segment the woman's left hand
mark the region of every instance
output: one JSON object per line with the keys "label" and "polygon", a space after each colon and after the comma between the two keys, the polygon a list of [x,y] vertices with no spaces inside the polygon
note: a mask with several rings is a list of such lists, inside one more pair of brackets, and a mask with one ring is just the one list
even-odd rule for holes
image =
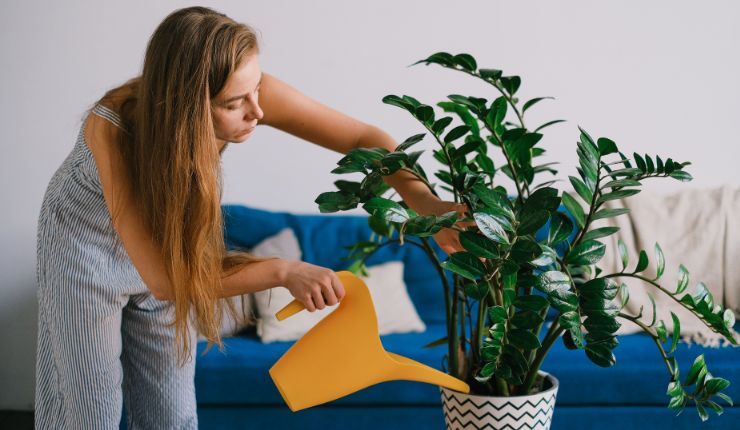
{"label": "woman's left hand", "polygon": [[[459,232],[451,228],[444,228],[432,236],[435,241],[447,254],[451,254],[457,252],[465,251],[459,240]],[[424,214],[442,215],[455,210],[458,214],[458,219],[463,219],[468,208],[466,204],[439,200],[430,203],[428,207],[424,208]],[[455,227],[463,228],[475,224],[475,221],[457,221]]]}

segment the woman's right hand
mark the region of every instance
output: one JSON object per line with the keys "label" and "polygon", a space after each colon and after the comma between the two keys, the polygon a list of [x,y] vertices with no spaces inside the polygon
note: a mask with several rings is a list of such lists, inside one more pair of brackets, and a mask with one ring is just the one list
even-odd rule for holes
{"label": "woman's right hand", "polygon": [[330,306],[336,305],[345,296],[345,290],[336,274],[333,270],[301,261],[289,261],[287,267],[284,285],[294,297],[302,303],[309,312],[313,312],[319,309],[324,309],[327,305]]}

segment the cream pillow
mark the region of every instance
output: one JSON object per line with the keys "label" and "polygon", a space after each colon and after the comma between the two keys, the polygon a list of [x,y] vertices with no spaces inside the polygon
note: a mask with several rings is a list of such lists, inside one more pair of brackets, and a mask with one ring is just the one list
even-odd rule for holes
{"label": "cream pillow", "polygon": [[[268,238],[257,244],[250,253],[256,256],[273,256],[288,260],[301,260],[301,251],[297,239],[290,228],[285,228],[275,235]],[[227,337],[232,336],[244,329],[257,323],[255,317],[252,313],[253,301],[254,301],[253,294],[246,294],[242,295],[221,299],[231,301],[235,307],[238,316],[244,315],[241,313],[245,311],[249,321],[242,321],[234,320],[229,312],[225,312],[221,322],[220,332],[222,337]],[[201,335],[199,335],[199,340],[206,339]]]}
{"label": "cream pillow", "polygon": [[[395,261],[368,267],[369,277],[361,277],[367,284],[373,300],[378,318],[380,335],[394,333],[423,332],[426,328],[408,295],[406,286],[403,280],[403,263]],[[337,305],[313,312],[303,311],[283,321],[277,321],[274,314],[295,299],[285,287],[278,287],[255,293],[254,300],[259,316],[257,320],[257,332],[263,343],[297,340],[324,317],[336,309]],[[277,256],[285,259],[300,260],[300,247],[292,229],[286,228],[276,235],[261,242],[252,252],[258,256]]]}

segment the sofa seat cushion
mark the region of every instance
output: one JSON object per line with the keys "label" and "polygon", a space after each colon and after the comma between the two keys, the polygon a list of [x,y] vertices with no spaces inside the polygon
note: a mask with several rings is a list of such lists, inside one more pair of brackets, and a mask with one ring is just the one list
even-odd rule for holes
{"label": "sofa seat cushion", "polygon": [[[545,362],[543,369],[555,375],[560,380],[559,405],[666,405],[669,399],[665,394],[667,375],[665,365],[650,338],[641,334],[620,336],[620,345],[616,348],[617,364],[611,368],[601,368],[591,363],[583,352],[566,350],[560,341],[556,342]],[[254,332],[224,340],[224,354],[214,347],[204,356],[200,355],[205,348],[205,342],[199,342],[195,379],[198,403],[202,405],[284,405],[283,401],[267,371],[293,343],[285,342],[262,344]],[[334,405],[411,405],[440,404],[438,387],[418,382],[393,381],[375,385],[333,402]],[[422,348],[445,335],[444,323],[428,324],[425,333],[398,334],[386,335],[381,338],[386,350],[411,358],[441,370],[443,357],[447,350],[445,346]],[[738,350],[731,348],[705,348],[680,343],[676,354],[684,376],[695,357],[704,352],[711,372],[734,382],[725,392],[735,399],[740,399],[740,372]]]}

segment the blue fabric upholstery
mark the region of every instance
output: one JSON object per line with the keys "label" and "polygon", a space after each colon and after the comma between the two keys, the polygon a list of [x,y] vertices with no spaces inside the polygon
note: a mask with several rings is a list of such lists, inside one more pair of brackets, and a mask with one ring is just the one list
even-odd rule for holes
{"label": "blue fabric upholstery", "polygon": [[[444,429],[438,387],[416,382],[398,381],[376,385],[326,405],[295,413],[289,411],[272,382],[267,371],[290,346],[291,342],[261,343],[252,329],[237,337],[226,339],[224,353],[215,348],[202,355],[206,344],[199,342],[196,372],[196,387],[201,428],[302,428],[341,429],[351,425],[353,429],[400,428],[412,425],[427,429]],[[605,370],[590,362],[583,351],[568,351],[557,341],[542,367],[561,380],[553,429],[608,429],[653,428],[663,424],[678,429],[703,428],[692,409],[677,418],[665,408],[667,377],[665,366],[649,337],[637,334],[620,337],[620,345],[616,348],[617,364]],[[230,205],[223,207],[227,242],[230,247],[248,249],[286,227],[292,228],[299,240],[305,261],[339,270],[346,268],[349,262],[341,260],[347,253],[345,247],[368,238],[371,232],[363,215],[298,215]],[[405,262],[405,281],[418,312],[427,325],[426,333],[383,335],[382,341],[386,349],[441,369],[446,346],[426,349],[422,346],[445,336],[442,287],[438,276],[423,250],[411,244],[386,246],[368,261],[369,265],[394,260]],[[740,370],[737,349],[726,348],[712,349],[680,344],[676,355],[683,371],[697,355],[704,353],[713,373],[734,381],[727,393],[735,399],[740,399]],[[723,417],[713,419],[709,428],[730,429],[740,415],[740,408],[730,408]],[[445,254],[432,242],[435,252],[444,260]],[[536,234],[540,237],[548,231],[546,225]]]}

